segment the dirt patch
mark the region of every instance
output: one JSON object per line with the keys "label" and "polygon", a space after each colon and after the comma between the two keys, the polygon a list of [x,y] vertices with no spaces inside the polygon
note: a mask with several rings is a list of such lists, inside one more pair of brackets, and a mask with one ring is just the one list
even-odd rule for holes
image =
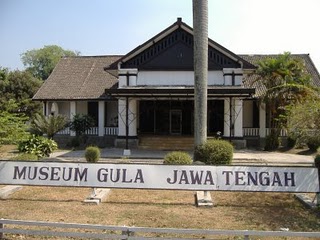
{"label": "dirt patch", "polygon": [[7,160],[14,156],[18,154],[17,146],[15,145],[4,145],[0,146],[0,160]]}

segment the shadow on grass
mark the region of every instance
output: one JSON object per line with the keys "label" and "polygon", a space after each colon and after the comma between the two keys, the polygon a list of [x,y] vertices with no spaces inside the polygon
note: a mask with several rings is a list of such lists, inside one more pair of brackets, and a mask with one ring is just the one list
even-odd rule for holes
{"label": "shadow on grass", "polygon": [[299,149],[301,148],[287,147],[282,147],[277,150],[277,151],[283,153],[289,153],[293,154],[309,156],[315,154],[316,152],[316,150],[312,150],[304,148]]}

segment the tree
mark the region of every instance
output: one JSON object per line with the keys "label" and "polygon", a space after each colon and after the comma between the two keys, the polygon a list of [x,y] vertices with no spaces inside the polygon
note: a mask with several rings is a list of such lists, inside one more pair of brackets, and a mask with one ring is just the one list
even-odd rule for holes
{"label": "tree", "polygon": [[44,80],[46,80],[49,76],[60,59],[61,57],[72,56],[76,56],[80,54],[79,52],[75,51],[65,50],[59,46],[55,45],[49,45],[42,48],[30,50],[25,52],[26,53],[21,54],[21,58],[23,63],[26,68],[26,70],[30,72],[34,77]]}
{"label": "tree", "polygon": [[[208,0],[193,0],[193,10],[194,44],[194,97],[195,95],[194,104],[194,125],[195,147],[205,143],[207,139],[207,86],[208,64]],[[195,162],[199,159],[194,159]]]}
{"label": "tree", "polygon": [[280,132],[280,128],[284,126],[286,123],[287,118],[285,114],[285,107],[293,103],[299,103],[308,96],[315,94],[316,92],[311,85],[310,76],[306,73],[304,65],[301,60],[293,58],[289,52],[285,52],[285,53],[275,58],[268,58],[259,62],[258,64],[258,68],[255,73],[259,76],[253,84],[258,83],[266,89],[261,96],[261,100],[267,104],[269,115],[268,122],[269,120],[269,127],[271,130],[268,140],[269,140],[267,150],[273,150],[278,147],[278,139]]}
{"label": "tree", "polygon": [[36,114],[33,120],[32,121],[31,127],[31,131],[36,133],[40,135],[46,134],[49,139],[52,139],[54,135],[58,132],[62,130],[67,126],[68,122],[67,116],[59,115],[54,116],[54,115],[45,116],[42,114]]}
{"label": "tree", "polygon": [[84,135],[87,130],[94,126],[94,120],[88,115],[76,114],[70,124],[70,128],[71,130],[76,132],[76,136],[80,136]]}
{"label": "tree", "polygon": [[18,113],[14,113],[10,112],[11,109],[15,109],[17,108],[16,104],[13,100],[9,100],[7,103],[7,110],[3,111],[0,111],[0,145],[5,144],[15,144],[20,140],[24,139],[29,135],[26,131],[27,127],[25,123],[26,122],[28,118],[23,115],[25,114]]}
{"label": "tree", "polygon": [[300,104],[293,104],[287,107],[288,113],[287,117],[288,121],[287,124],[288,136],[294,140],[295,140],[297,145],[300,146],[305,144],[310,145],[314,145],[314,149],[320,146],[320,98],[310,97]]}
{"label": "tree", "polygon": [[[14,113],[23,113],[27,116],[32,117],[33,115],[41,110],[40,103],[31,101],[33,96],[40,87],[42,83],[42,81],[33,77],[29,72],[16,70],[17,71],[8,72],[2,75],[5,79],[0,82],[0,94],[1,92],[0,101],[0,111],[6,111]],[[9,104],[7,104],[9,100],[16,103],[15,107],[10,106],[10,109],[8,109]]]}
{"label": "tree", "polygon": [[0,67],[0,81],[4,81],[7,77],[8,76],[8,72],[9,72],[7,68]]}

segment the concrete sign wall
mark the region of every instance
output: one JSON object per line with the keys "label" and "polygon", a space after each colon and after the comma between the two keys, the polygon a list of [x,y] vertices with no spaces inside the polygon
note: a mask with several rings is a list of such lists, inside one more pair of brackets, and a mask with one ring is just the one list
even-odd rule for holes
{"label": "concrete sign wall", "polygon": [[122,188],[145,189],[168,189],[191,190],[201,190],[242,191],[285,192],[319,192],[318,171],[316,168],[299,167],[258,167],[236,166],[222,166],[164,165],[113,164],[66,163],[58,162],[32,162],[10,161],[0,161],[0,184],[27,185],[54,186],[87,187]]}

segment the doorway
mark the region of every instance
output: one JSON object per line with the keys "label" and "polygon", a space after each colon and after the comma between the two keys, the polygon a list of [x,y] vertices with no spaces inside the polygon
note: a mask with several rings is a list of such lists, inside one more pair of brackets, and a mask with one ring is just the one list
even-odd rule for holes
{"label": "doorway", "polygon": [[176,135],[181,135],[182,131],[182,111],[180,110],[170,110],[170,133]]}

